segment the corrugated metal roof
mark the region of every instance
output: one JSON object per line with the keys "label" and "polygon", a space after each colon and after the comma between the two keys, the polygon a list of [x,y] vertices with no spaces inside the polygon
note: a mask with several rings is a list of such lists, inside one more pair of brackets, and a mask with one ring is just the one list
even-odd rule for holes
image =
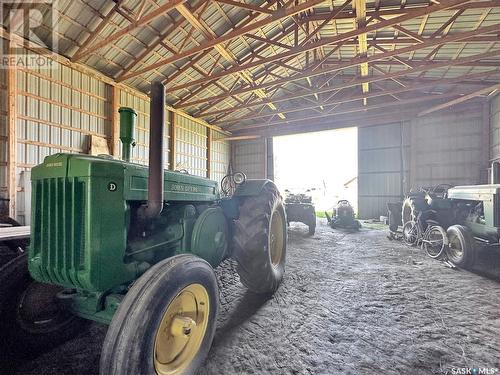
{"label": "corrugated metal roof", "polygon": [[[266,22],[269,12],[279,15],[278,4],[272,1],[217,0],[190,0],[185,2],[172,0],[153,0],[112,2],[101,0],[58,0],[57,19],[58,52],[67,57],[86,64],[117,80],[125,79],[124,83],[147,93],[151,80],[162,79],[167,83],[167,102],[192,114],[222,126],[233,126],[240,117],[249,118],[238,125],[277,120],[280,109],[288,120],[323,111],[321,107],[287,113],[285,110],[325,103],[340,82],[361,77],[360,67],[353,63],[338,71],[333,68],[358,57],[359,45],[356,36],[339,43],[328,44],[311,51],[260,64],[255,63],[289,51],[303,44],[308,32],[320,30],[308,43],[336,37],[356,30],[356,10],[343,0],[323,1],[293,16]],[[399,30],[389,26],[367,32],[368,56],[420,44],[419,39],[424,42],[500,24],[500,2],[483,0],[472,1],[446,0],[439,4],[455,1],[456,7],[413,17],[399,23]],[[475,40],[472,35],[465,41],[457,40],[441,46],[434,45],[398,54],[404,61],[388,57],[369,64],[369,76],[378,76],[428,64],[430,68],[401,78],[438,79],[491,71],[500,65],[500,54],[480,59],[481,67],[473,63],[435,68],[429,62],[443,62],[498,50],[500,27],[487,34],[478,34]],[[367,22],[370,27],[377,24],[377,17],[389,19],[433,6],[431,2],[420,0],[379,0],[366,2]],[[262,27],[223,42],[218,47],[205,48],[199,47],[254,22],[265,22]],[[385,80],[372,85],[370,92],[400,88],[396,80]],[[132,25],[165,7],[169,8],[138,27]],[[500,81],[500,73],[488,74],[485,85]],[[194,18],[185,20],[178,10],[184,5]],[[287,2],[287,8],[309,4],[314,0]],[[283,102],[287,95],[299,92],[310,95]],[[316,70],[329,67],[326,74],[305,77]],[[438,84],[439,90],[444,93],[457,87]],[[341,104],[339,109],[362,105],[361,99],[353,104]],[[397,96],[412,98],[423,92],[409,92]],[[225,71],[249,65],[249,68],[232,74]],[[350,95],[363,92],[360,84],[350,90]],[[314,95],[314,90],[331,87],[328,93]],[[127,28],[131,29],[121,37],[112,39],[116,33]],[[42,34],[48,38],[51,26],[46,24]],[[182,57],[184,52],[200,48],[199,52]],[[272,98],[280,98],[277,110],[272,104]],[[269,113],[268,118],[250,119],[263,113]],[[258,88],[263,84],[263,89],[258,91],[247,89],[252,85]],[[377,105],[379,97],[367,101]],[[329,21],[331,14],[338,11],[338,15]],[[461,89],[467,91],[468,85],[459,85]],[[283,83],[271,85],[276,79]],[[263,100],[267,105],[256,105]]]}

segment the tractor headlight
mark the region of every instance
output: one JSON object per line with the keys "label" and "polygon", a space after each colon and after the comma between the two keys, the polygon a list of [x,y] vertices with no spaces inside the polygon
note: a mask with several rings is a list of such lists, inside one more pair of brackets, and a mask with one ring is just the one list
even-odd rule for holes
{"label": "tractor headlight", "polygon": [[233,176],[233,179],[236,184],[241,184],[245,182],[246,180],[246,175],[244,173],[240,172],[235,172]]}

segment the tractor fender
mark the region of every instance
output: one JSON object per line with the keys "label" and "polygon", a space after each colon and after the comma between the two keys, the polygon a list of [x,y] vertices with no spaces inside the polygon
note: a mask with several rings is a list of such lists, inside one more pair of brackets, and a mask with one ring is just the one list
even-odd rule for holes
{"label": "tractor fender", "polygon": [[241,197],[258,196],[261,192],[264,187],[269,184],[277,188],[273,181],[266,179],[250,179],[241,184],[237,186],[233,196],[236,197]]}
{"label": "tractor fender", "polygon": [[256,196],[260,195],[264,187],[270,184],[275,187],[276,186],[273,181],[266,179],[250,179],[239,185],[237,187],[234,193],[231,198],[221,200],[219,204],[222,208],[225,215],[228,219],[234,220],[239,217],[239,206],[241,202],[241,198]]}

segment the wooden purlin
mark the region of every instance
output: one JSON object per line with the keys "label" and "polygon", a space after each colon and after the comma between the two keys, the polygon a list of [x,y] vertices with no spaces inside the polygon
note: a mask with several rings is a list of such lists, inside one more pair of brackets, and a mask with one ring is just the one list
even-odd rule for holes
{"label": "wooden purlin", "polygon": [[[286,113],[298,112],[320,107],[330,107],[336,105],[359,100],[363,100],[365,98],[374,98],[387,95],[393,95],[406,92],[430,88],[441,85],[457,84],[469,79],[479,79],[493,73],[500,73],[500,69],[495,69],[489,72],[484,72],[445,79],[430,80],[424,83],[417,84],[398,88],[390,90],[376,91],[368,93],[363,93],[355,96],[334,101],[327,101],[319,102],[313,105],[299,106],[282,110]],[[274,116],[276,114],[270,113],[269,113],[239,117],[234,119],[212,123],[215,125],[226,125],[231,123],[265,118]]]}
{"label": "wooden purlin", "polygon": [[[500,24],[496,24],[483,27],[474,31],[461,32],[441,38],[435,38],[431,40],[426,40],[426,42],[404,47],[364,58],[355,57],[348,62],[334,66],[313,71],[307,70],[302,75],[295,75],[289,78],[264,83],[258,86],[260,88],[269,87],[283,84],[283,83],[332,72],[344,69],[361,64],[361,63],[382,60],[406,53],[426,48],[437,45],[444,44],[454,41],[465,39],[471,36],[494,32],[500,30]],[[183,104],[180,108],[184,108],[196,105],[202,103],[209,102],[217,99],[225,95],[218,95],[220,96],[209,97]],[[240,94],[249,91],[248,89],[242,89],[231,94]],[[175,90],[175,87],[170,89]],[[229,70],[223,74],[225,75]]]}

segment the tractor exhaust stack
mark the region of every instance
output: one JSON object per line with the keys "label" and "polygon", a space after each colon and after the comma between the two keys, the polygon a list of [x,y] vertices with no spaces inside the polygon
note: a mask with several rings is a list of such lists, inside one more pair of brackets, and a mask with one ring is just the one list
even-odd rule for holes
{"label": "tractor exhaust stack", "polygon": [[164,154],[163,150],[165,117],[165,89],[163,83],[156,81],[151,84],[150,105],[150,130],[149,153],[149,167],[148,190],[148,202],[140,208],[139,214],[142,219],[151,219],[159,216],[163,209],[164,193]]}

